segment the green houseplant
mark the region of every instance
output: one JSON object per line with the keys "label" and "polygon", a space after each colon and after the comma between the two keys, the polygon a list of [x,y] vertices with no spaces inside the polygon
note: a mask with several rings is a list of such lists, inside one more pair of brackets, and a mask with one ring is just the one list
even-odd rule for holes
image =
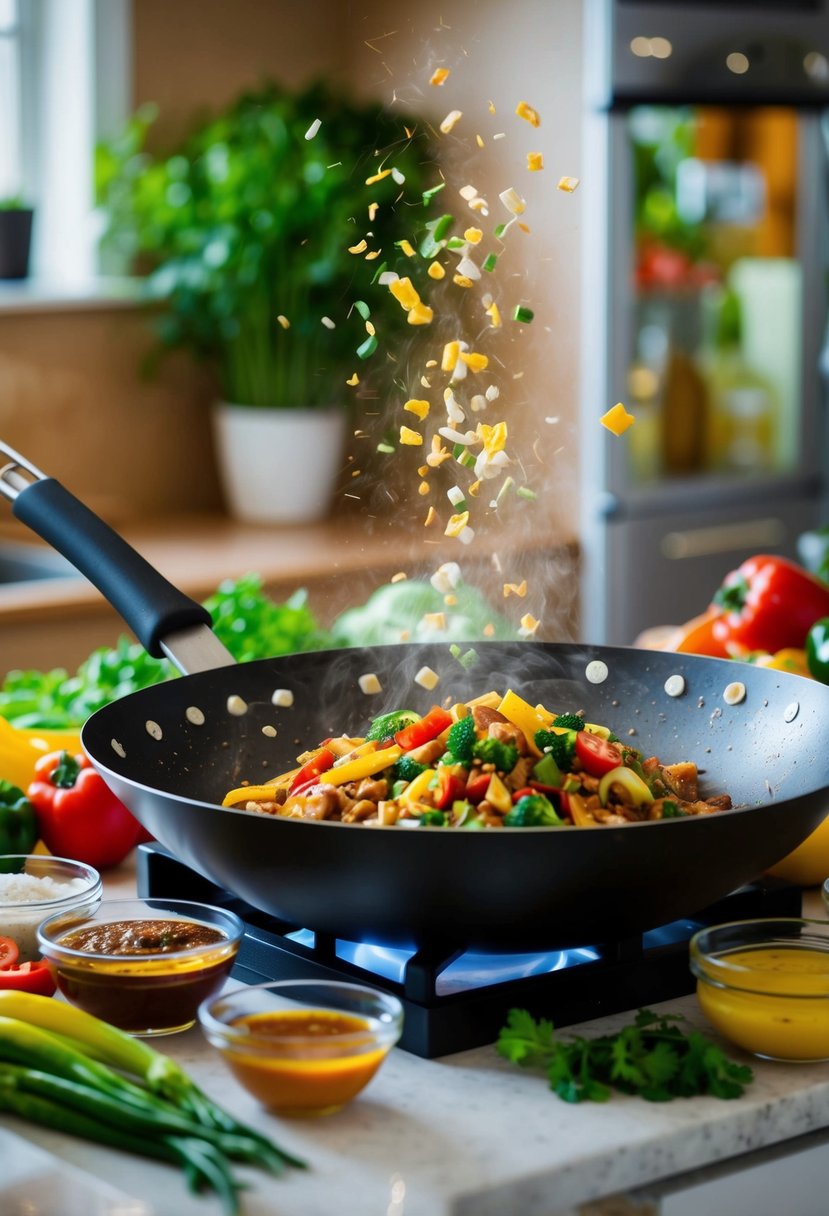
{"label": "green houseplant", "polygon": [[[295,434],[300,413],[336,413],[341,430],[353,390],[345,384],[367,354],[366,311],[386,340],[405,317],[376,282],[378,267],[398,254],[394,243],[412,234],[410,198],[419,202],[426,147],[418,120],[375,103],[358,103],[327,83],[315,82],[298,92],[272,84],[239,97],[221,114],[201,122],[190,136],[164,156],[147,152],[147,137],[157,113],[152,106],[138,110],[119,139],[97,149],[96,191],[106,222],[105,245],[148,270],[147,294],[166,306],[155,315],[161,349],[185,348],[214,366],[222,400],[239,410],[286,414]],[[383,168],[395,170],[369,187],[365,182]],[[371,201],[379,204],[371,221],[367,210]],[[348,252],[366,239],[365,253]],[[374,250],[383,250],[374,261],[364,257]],[[255,461],[256,444],[246,458]]]}

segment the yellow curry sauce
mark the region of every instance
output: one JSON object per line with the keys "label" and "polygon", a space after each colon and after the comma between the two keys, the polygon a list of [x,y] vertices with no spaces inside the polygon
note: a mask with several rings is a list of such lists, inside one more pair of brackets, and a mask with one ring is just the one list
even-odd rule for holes
{"label": "yellow curry sauce", "polygon": [[[284,1114],[320,1114],[332,1112],[351,1100],[371,1079],[387,1054],[388,1046],[378,1047],[368,1019],[336,1012],[319,1010],[297,1011],[246,1015],[233,1021],[232,1028],[250,1031],[252,1036],[261,1036],[259,1044],[254,1039],[248,1052],[241,1043],[223,1051],[225,1059],[241,1083],[268,1108]],[[277,1043],[272,1053],[267,1052],[266,1039]],[[335,1036],[348,1036],[344,1043],[334,1042]]]}
{"label": "yellow curry sauce", "polygon": [[724,977],[728,987],[715,986],[700,977],[697,993],[702,1011],[712,1024],[734,1043],[755,1054],[785,1060],[815,1061],[829,1058],[829,953],[807,947],[779,945],[761,948],[730,951],[722,958],[729,968],[742,968]]}

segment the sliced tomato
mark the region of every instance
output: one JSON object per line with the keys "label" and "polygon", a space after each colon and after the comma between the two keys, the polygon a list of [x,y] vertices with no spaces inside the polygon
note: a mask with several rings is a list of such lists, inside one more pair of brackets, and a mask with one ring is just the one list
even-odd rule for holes
{"label": "sliced tomato", "polygon": [[595,777],[601,777],[623,763],[623,758],[621,750],[618,746],[587,731],[579,731],[576,736],[575,747],[576,757],[583,770]]}
{"label": "sliced tomato", "polygon": [[416,722],[412,723],[396,733],[394,737],[395,742],[405,751],[411,751],[434,739],[453,723],[453,717],[439,706],[434,706],[425,716]]}
{"label": "sliced tomato", "polygon": [[43,959],[32,962],[26,962],[19,965],[3,968],[0,972],[0,990],[11,989],[48,997],[52,996],[56,989],[56,984],[48,964]]}
{"label": "sliced tomato", "polygon": [[12,966],[17,963],[19,956],[19,950],[15,941],[11,938],[7,936],[0,936],[0,969]]}

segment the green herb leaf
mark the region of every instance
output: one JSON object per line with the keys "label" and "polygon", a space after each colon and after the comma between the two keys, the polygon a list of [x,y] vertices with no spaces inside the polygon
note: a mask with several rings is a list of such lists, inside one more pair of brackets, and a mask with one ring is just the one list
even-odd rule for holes
{"label": "green herb leaf", "polygon": [[752,1068],[734,1062],[714,1043],[696,1030],[682,1031],[683,1015],[640,1010],[633,1023],[612,1034],[590,1039],[575,1037],[565,1040],[558,1038],[551,1022],[544,1019],[537,1021],[525,1010],[512,1009],[496,1043],[497,1052],[513,1063],[544,1069],[552,1089],[562,1100],[573,1103],[584,1101],[607,1101],[613,1088],[652,1101],[666,1101],[676,1097],[708,1095],[725,1099],[740,1097],[753,1078]]}

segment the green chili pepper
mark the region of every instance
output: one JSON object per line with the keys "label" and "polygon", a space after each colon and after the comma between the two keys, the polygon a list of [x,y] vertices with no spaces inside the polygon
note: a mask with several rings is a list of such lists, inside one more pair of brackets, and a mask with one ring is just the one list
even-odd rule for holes
{"label": "green chili pepper", "polygon": [[806,637],[805,648],[808,668],[813,678],[824,683],[829,683],[829,617],[824,617],[817,620],[810,628]]}
{"label": "green chili pepper", "polygon": [[[0,780],[0,854],[27,854],[32,852],[39,837],[35,810],[22,790],[8,781]],[[19,868],[19,864],[0,859],[0,872],[7,873]]]}

